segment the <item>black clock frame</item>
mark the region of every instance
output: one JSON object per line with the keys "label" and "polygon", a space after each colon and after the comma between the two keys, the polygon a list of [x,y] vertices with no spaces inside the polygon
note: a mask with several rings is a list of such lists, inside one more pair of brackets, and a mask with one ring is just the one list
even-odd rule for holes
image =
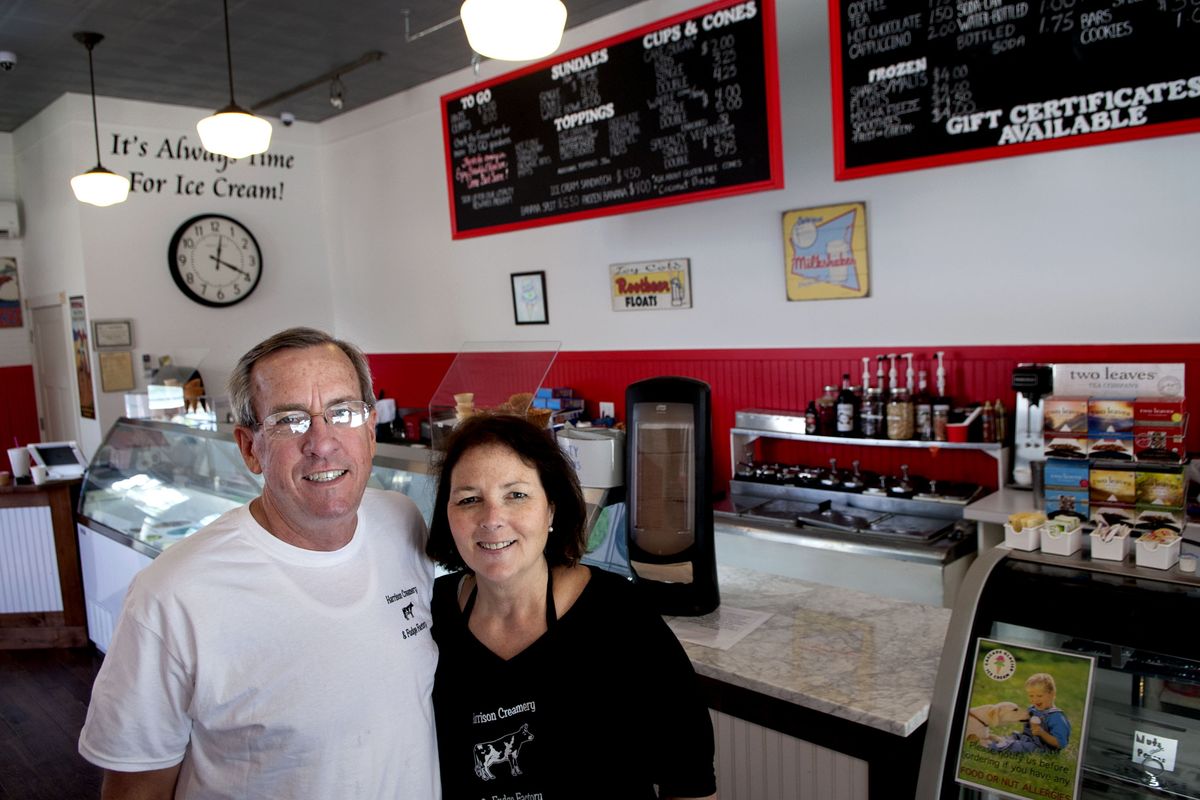
{"label": "black clock frame", "polygon": [[[254,292],[261,280],[263,267],[262,250],[256,238],[245,224],[227,215],[215,213],[204,213],[193,216],[182,223],[173,235],[168,247],[168,261],[170,273],[176,285],[187,298],[199,304],[215,308],[229,308],[245,300]],[[250,239],[258,258],[258,271],[254,281],[244,293],[229,302],[219,302],[198,296],[182,276],[177,259],[177,246],[190,227],[199,220],[220,219],[228,221],[242,228]]]}

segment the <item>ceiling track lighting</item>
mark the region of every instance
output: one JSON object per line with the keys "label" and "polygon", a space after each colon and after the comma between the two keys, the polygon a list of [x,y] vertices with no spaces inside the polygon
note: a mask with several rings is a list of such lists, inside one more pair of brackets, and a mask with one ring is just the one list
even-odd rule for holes
{"label": "ceiling track lighting", "polygon": [[558,49],[566,23],[567,11],[561,0],[466,0],[461,4],[459,16],[414,34],[409,33],[409,10],[403,10],[406,42],[413,41],[460,20],[472,50],[478,55],[496,60],[513,61],[531,61],[551,55]]}
{"label": "ceiling track lighting", "polygon": [[[276,105],[296,95],[307,91],[328,81],[340,80],[345,74],[365,65],[382,59],[385,55],[382,51],[374,50],[366,52],[356,60],[339,66],[313,79],[254,104],[251,110],[256,111]],[[285,125],[292,124],[284,120]]]}
{"label": "ceiling track lighting", "polygon": [[105,207],[124,202],[127,198],[130,187],[129,179],[105,169],[101,164],[99,143],[93,58],[92,53],[94,46],[105,38],[102,34],[91,32],[76,32],[73,37],[87,48],[88,53],[94,136],[97,160],[96,166],[89,170],[72,178],[71,185],[75,196],[78,201],[101,207]]}
{"label": "ceiling track lighting", "polygon": [[237,105],[234,98],[234,83],[231,51],[228,0],[222,0],[224,13],[225,38],[229,84],[229,105],[220,109],[197,123],[197,130],[204,148],[213,153],[236,159],[265,152],[270,144],[272,128],[268,121]]}

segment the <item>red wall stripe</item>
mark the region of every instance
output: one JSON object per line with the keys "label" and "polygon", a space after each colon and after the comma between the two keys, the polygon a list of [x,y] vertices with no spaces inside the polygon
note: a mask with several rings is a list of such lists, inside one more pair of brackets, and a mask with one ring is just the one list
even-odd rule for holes
{"label": "red wall stripe", "polygon": [[[35,384],[32,365],[0,367],[0,446],[0,450],[5,450],[16,442],[23,445],[39,441],[40,437],[38,426]],[[0,460],[0,470],[6,470],[10,468],[6,457]]]}
{"label": "red wall stripe", "polygon": [[[587,399],[587,415],[597,416],[599,401],[613,401],[620,419],[624,419],[624,388],[637,380],[664,375],[687,376],[708,382],[712,389],[716,488],[725,489],[730,473],[729,432],[736,410],[754,407],[801,412],[826,384],[837,384],[846,371],[858,383],[863,355],[871,358],[872,377],[879,348],[794,348],[662,351],[560,351],[547,377],[547,385],[570,387]],[[1185,363],[1187,370],[1186,393],[1191,411],[1200,412],[1200,343],[1162,344],[987,346],[946,348],[947,391],[960,403],[1001,400],[1012,415],[1016,397],[1009,387],[1012,368],[1021,362],[1060,363],[1118,362]],[[994,487],[997,481],[996,463],[991,457],[978,452],[913,450],[876,447],[773,443],[761,455],[795,463],[824,464],[833,456],[843,465],[860,458],[864,469],[897,473],[900,463],[908,463],[913,473],[940,479],[963,479]],[[369,356],[377,387],[401,406],[426,407],[455,355],[443,354],[378,354]],[[915,369],[928,368],[931,387],[935,384],[930,350],[921,350],[914,359]],[[1188,450],[1200,450],[1200,414],[1194,413],[1198,423],[1189,426]],[[903,384],[905,366],[896,367]]]}

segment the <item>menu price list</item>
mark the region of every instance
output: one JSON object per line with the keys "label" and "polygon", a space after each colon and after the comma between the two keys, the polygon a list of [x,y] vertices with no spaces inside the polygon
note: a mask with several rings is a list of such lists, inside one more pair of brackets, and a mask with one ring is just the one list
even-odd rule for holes
{"label": "menu price list", "polygon": [[1200,130],[1200,0],[830,0],[838,177],[850,177],[1041,150]]}
{"label": "menu price list", "polygon": [[713,4],[525,69],[488,84],[442,97],[453,229],[456,238],[594,215],[782,186],[772,0],[743,0]]}

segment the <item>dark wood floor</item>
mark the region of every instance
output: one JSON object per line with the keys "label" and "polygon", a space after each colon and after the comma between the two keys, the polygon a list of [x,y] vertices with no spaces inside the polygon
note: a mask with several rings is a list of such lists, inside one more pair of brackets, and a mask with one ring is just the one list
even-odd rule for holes
{"label": "dark wood floor", "polygon": [[0,650],[0,800],[85,800],[99,797],[101,771],[82,759],[77,753],[77,739],[84,720],[93,682],[103,657],[91,647],[75,649],[32,650]]}

